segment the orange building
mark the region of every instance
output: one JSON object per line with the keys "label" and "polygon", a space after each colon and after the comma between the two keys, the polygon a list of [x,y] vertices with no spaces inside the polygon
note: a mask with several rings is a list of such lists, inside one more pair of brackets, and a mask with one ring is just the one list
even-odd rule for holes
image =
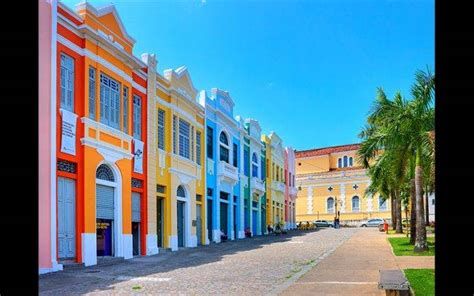
{"label": "orange building", "polygon": [[146,65],[131,54],[135,41],[126,31],[113,5],[97,9],[86,2],[76,5],[76,12],[58,2],[57,25],[57,84],[56,133],[57,213],[57,258],[60,263],[76,262],[94,266],[100,256],[114,256],[127,258],[146,253],[147,213],[146,193],[147,189],[147,84]]}

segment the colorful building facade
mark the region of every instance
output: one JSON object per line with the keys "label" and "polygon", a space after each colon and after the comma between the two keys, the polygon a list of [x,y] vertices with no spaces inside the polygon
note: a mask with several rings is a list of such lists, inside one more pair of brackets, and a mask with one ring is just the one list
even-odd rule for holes
{"label": "colorful building facade", "polygon": [[204,90],[200,95],[205,98],[206,106],[206,176],[207,192],[206,196],[207,204],[207,223],[208,239],[214,242],[221,242],[221,232],[231,240],[244,237],[243,221],[240,219],[244,202],[241,198],[240,181],[241,159],[241,139],[240,135],[241,129],[240,123],[234,119],[233,111],[234,103],[228,92],[213,87],[209,98]]}
{"label": "colorful building facade", "polygon": [[280,137],[275,132],[271,132],[268,136],[264,135],[262,136],[262,140],[266,145],[266,165],[267,169],[266,184],[266,198],[267,206],[266,217],[267,225],[273,227],[277,224],[284,224],[285,183],[284,162],[284,151],[282,141]]}
{"label": "colorful building facade", "polygon": [[373,196],[364,197],[365,190],[370,183],[370,179],[367,175],[365,170],[357,160],[356,153],[360,144],[346,145],[300,151],[296,151],[296,186],[300,188],[296,202],[296,222],[323,220],[333,221],[337,212],[340,212],[340,223],[355,223],[359,221],[374,218],[390,219],[391,215],[391,203],[389,199],[385,200],[379,193]]}
{"label": "colorful building facade", "polygon": [[[79,3],[73,10],[61,2],[40,0],[40,51],[39,132],[44,136],[40,138],[39,165],[39,273],[58,271],[71,264],[94,265],[104,257],[129,258],[160,253],[161,249],[177,250],[182,247],[193,247],[221,241],[221,231],[232,240],[245,237],[246,230],[253,236],[267,233],[266,225],[285,220],[291,226],[291,183],[285,193],[285,168],[291,172],[291,156],[286,158],[281,139],[274,133],[264,137],[258,121],[233,116],[234,102],[227,91],[214,88],[208,97],[205,91],[198,92],[185,65],[158,73],[158,60],[155,54],[145,53],[138,58],[132,54],[135,40],[128,34],[113,4],[97,8],[86,2]],[[289,206],[285,217],[285,200]]]}
{"label": "colorful building facade", "polygon": [[112,256],[128,258],[145,253],[147,228],[146,218],[147,204],[143,194],[146,190],[147,128],[147,94],[143,91],[145,84],[135,74],[146,66],[132,54],[134,39],[128,35],[114,7],[110,5],[97,9],[85,2],[77,5],[75,12],[59,2],[57,23],[56,74],[56,148],[57,224],[57,237],[58,243],[57,256],[59,261],[83,263],[87,266],[96,264],[99,256]]}
{"label": "colorful building facade", "polygon": [[243,168],[242,185],[241,189],[244,196],[244,228],[251,233],[251,236],[260,235],[266,232],[265,219],[266,212],[265,209],[266,202],[265,191],[265,162],[265,152],[263,143],[261,141],[261,128],[258,121],[249,118],[242,121],[245,128],[243,150]]}
{"label": "colorful building facade", "polygon": [[296,213],[296,208],[295,208],[297,193],[297,189],[295,185],[295,151],[290,147],[286,147],[284,152],[285,170],[285,227],[288,229],[296,229],[296,223],[295,219]]}
{"label": "colorful building facade", "polygon": [[38,132],[41,136],[39,139],[39,152],[38,156],[39,164],[39,178],[38,182],[39,200],[38,204],[39,216],[38,226],[39,242],[38,248],[39,268],[39,273],[53,272],[64,269],[62,264],[58,263],[57,253],[56,224],[57,214],[56,183],[56,168],[55,164],[56,154],[56,115],[56,42],[57,20],[57,1],[39,0],[38,6],[39,12],[39,41],[38,45],[39,53],[39,80],[38,117],[39,121]]}

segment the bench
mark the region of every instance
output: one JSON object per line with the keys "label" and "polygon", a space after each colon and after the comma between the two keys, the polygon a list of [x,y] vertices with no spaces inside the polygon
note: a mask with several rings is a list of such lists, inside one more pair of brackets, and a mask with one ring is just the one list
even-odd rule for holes
{"label": "bench", "polygon": [[378,284],[378,288],[386,291],[387,296],[411,296],[410,289],[410,285],[408,281],[401,270],[397,269],[395,270],[380,270],[379,272],[380,278]]}

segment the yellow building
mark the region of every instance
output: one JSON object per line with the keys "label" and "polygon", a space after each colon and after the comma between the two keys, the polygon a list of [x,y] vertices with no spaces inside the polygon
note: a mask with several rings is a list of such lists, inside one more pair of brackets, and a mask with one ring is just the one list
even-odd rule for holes
{"label": "yellow building", "polygon": [[352,223],[373,218],[389,219],[391,215],[391,200],[384,201],[380,194],[364,197],[365,190],[370,183],[370,178],[366,175],[366,171],[357,161],[356,153],[359,148],[359,144],[346,145],[300,151],[296,151],[296,185],[299,189],[298,196],[296,200],[296,221],[300,222],[320,220],[327,220],[333,222],[336,212],[339,211],[341,224]]}
{"label": "yellow building", "polygon": [[149,145],[148,166],[148,220],[150,247],[155,246],[149,253],[157,253],[159,248],[168,248],[174,251],[181,247],[195,247],[201,244],[206,244],[206,229],[205,225],[206,207],[204,195],[205,183],[205,169],[203,165],[204,149],[204,106],[196,100],[197,90],[193,85],[191,78],[186,67],[165,70],[163,76],[156,72],[157,61],[153,54],[143,54],[142,59],[148,65],[147,78],[147,89],[150,100],[148,111],[148,141]]}
{"label": "yellow building", "polygon": [[285,196],[284,151],[281,138],[275,133],[271,131],[270,136],[262,135],[262,140],[266,146],[266,166],[267,170],[266,179],[266,192],[267,208],[266,217],[267,225],[274,227],[276,223],[284,223],[284,210]]}

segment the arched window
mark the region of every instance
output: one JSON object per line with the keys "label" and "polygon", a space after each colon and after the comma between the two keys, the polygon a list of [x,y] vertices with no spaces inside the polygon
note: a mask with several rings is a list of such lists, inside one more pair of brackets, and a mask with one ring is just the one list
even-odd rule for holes
{"label": "arched window", "polygon": [[343,158],[344,167],[347,167],[348,165],[348,158],[349,157],[345,156]]}
{"label": "arched window", "polygon": [[113,182],[115,181],[114,175],[112,170],[109,166],[105,164],[101,164],[97,169],[96,174],[96,178],[99,179],[108,181]]}
{"label": "arched window", "polygon": [[349,157],[349,166],[352,167],[353,165],[353,157]]}
{"label": "arched window", "polygon": [[252,156],[252,177],[258,177],[258,159],[256,153],[253,153]]}
{"label": "arched window", "polygon": [[340,158],[338,158],[338,168],[341,168],[342,166],[342,159]]}
{"label": "arched window", "polygon": [[360,208],[359,207],[360,200],[358,196],[354,196],[352,199],[352,211],[355,212],[359,212]]}
{"label": "arched window", "polygon": [[223,132],[221,132],[220,137],[220,139],[219,137],[221,143],[225,144],[227,147],[229,144],[228,139],[226,134]]}
{"label": "arched window", "polygon": [[229,163],[229,142],[227,136],[224,132],[221,132],[219,138],[221,144],[220,145],[220,160]]}
{"label": "arched window", "polygon": [[378,199],[379,201],[379,209],[380,211],[385,210],[387,210],[387,204],[386,199],[385,199],[381,196],[380,195]]}
{"label": "arched window", "polygon": [[177,196],[180,197],[185,198],[186,196],[184,188],[180,185],[177,188]]}
{"label": "arched window", "polygon": [[334,211],[334,198],[330,197],[327,200],[327,212],[329,213],[333,213]]}

